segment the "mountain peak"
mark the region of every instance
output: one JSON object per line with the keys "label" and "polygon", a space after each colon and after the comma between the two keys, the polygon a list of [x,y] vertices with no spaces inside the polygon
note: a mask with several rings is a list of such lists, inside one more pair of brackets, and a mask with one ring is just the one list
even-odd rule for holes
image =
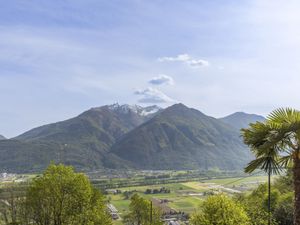
{"label": "mountain peak", "polygon": [[141,116],[148,116],[148,115],[156,113],[163,109],[156,105],[155,105],[143,107],[139,105],[132,105],[126,104],[120,105],[119,103],[115,103],[115,104],[105,106],[110,110],[120,112],[126,114],[133,112]]}
{"label": "mountain peak", "polygon": [[128,113],[130,111],[134,111],[132,112],[138,113],[138,112],[142,107],[138,105],[132,105],[126,104],[120,105],[119,103],[115,103],[111,105],[107,105],[107,107],[111,110],[115,111],[117,110],[121,110],[125,113]]}
{"label": "mountain peak", "polygon": [[178,107],[183,108],[189,108],[187,106],[182,103],[175,103],[177,104],[172,104],[174,105],[170,106],[170,108],[172,107],[176,108],[174,107],[180,108]]}
{"label": "mountain peak", "polygon": [[164,114],[168,116],[169,114],[176,115],[184,115],[186,117],[190,117],[196,114],[199,116],[207,116],[200,111],[196,109],[192,108],[189,107],[181,103],[177,103],[167,108],[163,111]]}
{"label": "mountain peak", "polygon": [[255,114],[251,114],[243,112],[236,112],[234,113],[222,118],[220,118],[220,120],[238,129],[244,128],[248,127],[250,123],[260,122],[265,120],[265,118],[263,116]]}
{"label": "mountain peak", "polygon": [[222,118],[219,119],[230,118],[238,118],[245,117],[243,118],[247,117],[260,118],[260,120],[265,120],[265,118],[264,117],[260,115],[247,113],[242,111],[238,111],[240,112],[236,112]]}
{"label": "mountain peak", "polygon": [[122,159],[129,162],[137,168],[142,169],[181,169],[204,168],[215,166],[220,168],[233,169],[242,168],[249,156],[239,136],[239,133],[229,125],[225,124],[217,119],[207,116],[195,109],[188,107],[180,103],[169,107],[151,119],[126,134],[111,147],[110,152],[116,155]]}
{"label": "mountain peak", "polygon": [[181,103],[177,103],[175,104],[174,104],[168,107],[168,109],[167,107],[165,111],[185,111],[191,109],[185,105]]}
{"label": "mountain peak", "polygon": [[248,113],[242,111],[238,111],[238,112],[233,113],[227,116],[227,117],[230,116],[260,116],[260,115]]}

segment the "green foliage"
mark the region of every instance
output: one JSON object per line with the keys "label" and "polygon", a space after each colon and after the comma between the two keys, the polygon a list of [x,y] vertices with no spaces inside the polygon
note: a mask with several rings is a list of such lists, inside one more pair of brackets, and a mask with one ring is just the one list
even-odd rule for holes
{"label": "green foliage", "polygon": [[217,195],[208,197],[206,201],[203,204],[201,212],[195,213],[192,217],[190,221],[191,225],[212,225],[210,224],[219,225],[246,225],[250,224],[249,219],[245,211],[242,206],[225,195],[221,194],[222,195]]}
{"label": "green foliage", "polygon": [[[294,208],[293,201],[294,197],[293,190],[293,183],[292,179],[291,170],[288,170],[286,176],[281,176],[275,180],[272,184],[271,195],[271,224],[288,225],[293,224],[293,214]],[[267,184],[262,184],[255,189],[249,194],[239,194],[234,198],[243,205],[250,219],[252,225],[263,225],[268,224],[268,195]]]}
{"label": "green foliage", "polygon": [[299,151],[297,146],[300,141],[300,111],[288,108],[281,108],[271,112],[267,119],[264,123],[258,122],[254,124],[250,124],[250,127],[246,129],[242,129],[242,133],[245,143],[250,146],[252,150],[255,154],[257,158],[268,155],[270,151],[273,151],[272,156],[276,163],[274,166],[275,172],[281,166],[288,166],[291,159],[293,155]]}
{"label": "green foliage", "polygon": [[[271,112],[266,121],[263,123],[258,122],[250,125],[249,129],[242,129],[242,133],[245,143],[250,146],[256,157],[256,159],[250,163],[246,169],[247,172],[251,172],[256,169],[261,169],[270,173],[278,173],[282,167],[286,168],[292,164],[293,166],[293,174],[295,181],[295,185],[294,189],[296,198],[294,199],[295,203],[295,210],[294,219],[295,223],[300,221],[300,188],[299,184],[300,178],[299,174],[300,172],[300,147],[299,149],[300,141],[300,111],[289,108],[281,108]],[[290,206],[286,204],[286,201],[282,201],[283,206],[279,209],[282,211]],[[272,211],[274,211],[273,207]]]}
{"label": "green foliage", "polygon": [[280,177],[275,181],[273,185],[273,189],[277,189],[280,193],[280,196],[278,201],[277,206],[274,210],[273,215],[277,222],[281,225],[288,225],[293,224],[294,202],[293,180],[292,171],[291,169],[288,169],[286,175]]}
{"label": "green foliage", "polygon": [[161,213],[159,209],[155,207],[151,207],[151,203],[147,200],[143,199],[143,198],[136,194],[134,194],[131,199],[131,202],[129,206],[130,213],[124,217],[124,222],[133,225],[160,225],[164,224],[161,221]]}
{"label": "green foliage", "polygon": [[[268,224],[268,196],[267,185],[263,184],[259,186],[259,187],[252,191],[252,193],[248,195],[244,194],[239,195],[236,197],[237,201],[241,203],[242,204],[250,219],[252,225],[263,225]],[[278,190],[272,190],[271,195],[271,209],[274,210],[277,205],[278,202],[279,194]],[[272,219],[271,224],[276,224],[274,219]]]}
{"label": "green foliage", "polygon": [[36,178],[29,187],[26,194],[26,200],[24,204],[25,210],[25,217],[23,223],[40,225],[79,225],[83,224],[92,225],[107,225],[112,224],[110,216],[106,213],[106,207],[102,195],[92,187],[88,179],[85,175],[79,173],[75,173],[72,168],[61,165],[50,165],[41,177]]}
{"label": "green foliage", "polygon": [[245,145],[246,143],[250,147],[256,158],[256,159],[252,160],[245,169],[245,172],[250,173],[257,169],[260,169],[268,173],[273,174],[278,174],[281,169],[279,161],[279,149],[273,146],[265,146],[269,139],[264,138],[272,131],[272,127],[266,123],[258,122],[254,124],[250,124],[250,127],[247,129],[242,129],[242,135],[244,139]]}
{"label": "green foliage", "polygon": [[274,189],[275,188],[278,189],[283,194],[291,192],[295,191],[294,190],[293,178],[292,169],[290,168],[288,168],[285,175],[278,178],[276,180],[272,185]]}
{"label": "green foliage", "polygon": [[24,193],[21,189],[25,188],[18,184],[14,183],[8,183],[1,187],[0,191],[0,224],[2,224],[1,221],[2,222],[7,225],[8,224],[19,224],[18,222],[21,216],[22,211],[21,208],[22,202],[23,204]]}

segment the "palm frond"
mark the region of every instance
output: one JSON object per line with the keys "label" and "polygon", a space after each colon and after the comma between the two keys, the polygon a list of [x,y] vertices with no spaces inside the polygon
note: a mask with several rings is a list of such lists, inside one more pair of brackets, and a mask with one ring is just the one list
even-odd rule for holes
{"label": "palm frond", "polygon": [[241,134],[243,138],[245,144],[253,148],[256,148],[260,146],[266,142],[267,141],[266,138],[269,133],[270,133],[271,129],[267,124],[261,122],[257,122],[255,123],[251,123],[248,129],[241,129]]}
{"label": "palm frond", "polygon": [[279,174],[282,169],[281,164],[279,164],[276,158],[268,157],[264,156],[255,159],[250,162],[244,170],[247,173],[251,173],[257,169],[260,169],[268,173],[270,172],[270,174]]}
{"label": "palm frond", "polygon": [[299,121],[300,121],[300,111],[290,108],[279,108],[270,113],[268,117],[267,116],[267,120],[273,123],[281,124],[286,123],[293,123]]}
{"label": "palm frond", "polygon": [[279,158],[278,163],[280,166],[286,168],[290,166],[292,162],[292,155],[286,155],[288,156],[283,156]]}
{"label": "palm frond", "polygon": [[[279,108],[270,113],[265,122],[258,122],[250,124],[249,128],[240,130],[245,144],[249,146],[256,158],[255,160],[251,161],[245,169],[245,172],[250,173],[257,169],[261,169],[267,172],[278,174],[280,172],[282,167],[288,166],[291,161],[291,157],[294,151],[299,151],[300,141],[300,111],[289,108]],[[281,156],[283,152],[285,156]]]}
{"label": "palm frond", "polygon": [[253,160],[244,168],[244,172],[247,173],[251,173],[255,171],[256,170],[261,168],[263,163],[264,163],[264,159],[262,158],[258,158]]}

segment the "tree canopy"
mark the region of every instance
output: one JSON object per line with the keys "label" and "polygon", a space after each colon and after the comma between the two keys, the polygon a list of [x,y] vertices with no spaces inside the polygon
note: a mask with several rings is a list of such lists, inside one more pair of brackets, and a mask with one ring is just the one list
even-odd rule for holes
{"label": "tree canopy", "polygon": [[238,225],[236,224],[242,225],[246,225],[250,224],[249,219],[245,211],[241,205],[228,197],[222,194],[219,195],[211,196],[204,202],[202,207],[202,211],[196,213],[192,216],[190,221],[191,225]]}
{"label": "tree canopy", "polygon": [[131,198],[131,202],[129,206],[130,213],[129,214],[125,216],[124,220],[126,224],[135,225],[161,225],[164,223],[162,222],[161,221],[161,213],[159,209],[155,207],[152,207],[151,202],[143,198],[136,194],[134,194]]}
{"label": "tree canopy", "polygon": [[43,175],[35,179],[30,185],[26,194],[26,199],[24,203],[26,217],[23,218],[25,224],[48,225],[80,225],[84,224],[89,225],[108,225],[112,224],[111,218],[106,211],[106,206],[102,195],[95,189],[94,189],[89,180],[84,174],[74,172],[72,167],[61,165],[55,165],[51,164],[46,170]]}

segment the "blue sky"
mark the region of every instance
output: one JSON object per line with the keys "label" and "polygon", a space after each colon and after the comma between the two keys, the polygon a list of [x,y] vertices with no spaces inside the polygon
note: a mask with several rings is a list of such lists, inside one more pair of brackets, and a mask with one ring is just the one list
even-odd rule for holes
{"label": "blue sky", "polygon": [[12,0],[2,2],[0,10],[0,78],[0,134],[12,137],[36,126],[73,117],[92,107],[115,103],[114,102],[146,105],[157,104],[164,107],[179,102],[198,109],[207,114],[219,117],[238,111],[243,111],[265,115],[274,108],[287,106],[300,108],[298,93],[300,89],[300,14],[300,3],[295,0],[287,1],[273,0],[230,1],[212,0],[117,0]]}

